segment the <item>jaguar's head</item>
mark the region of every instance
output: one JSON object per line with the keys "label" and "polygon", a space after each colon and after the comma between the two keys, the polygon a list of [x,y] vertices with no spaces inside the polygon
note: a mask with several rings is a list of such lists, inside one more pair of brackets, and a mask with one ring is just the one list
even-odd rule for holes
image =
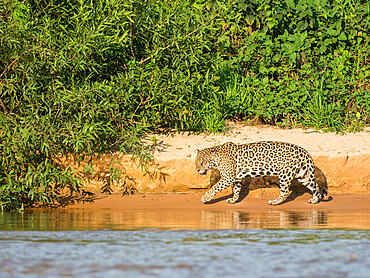
{"label": "jaguar's head", "polygon": [[212,162],[212,157],[211,153],[209,149],[205,149],[203,150],[197,150],[197,156],[195,160],[196,167],[196,171],[200,174],[202,175],[206,175],[208,170],[214,167],[215,166],[213,160]]}

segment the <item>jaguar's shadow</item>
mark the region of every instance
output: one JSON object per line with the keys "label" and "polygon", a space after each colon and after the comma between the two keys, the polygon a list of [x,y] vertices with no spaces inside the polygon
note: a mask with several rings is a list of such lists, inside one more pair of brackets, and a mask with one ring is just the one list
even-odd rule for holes
{"label": "jaguar's shadow", "polygon": [[207,204],[211,204],[218,203],[218,202],[227,200],[227,199],[232,197],[233,195],[231,194],[229,195],[222,196],[214,199],[211,200],[211,201],[204,203]]}
{"label": "jaguar's shadow", "polygon": [[[263,188],[279,188],[278,178],[274,176],[265,176],[267,177],[249,178],[244,178],[242,181],[242,188],[238,202],[242,201],[248,195],[251,190],[255,190]],[[290,189],[292,191],[290,195],[283,203],[286,203],[294,200],[305,193],[312,194],[312,192],[300,183],[297,179],[293,179]],[[319,185],[320,191],[327,189],[327,180],[325,174],[319,168],[315,166],[315,176],[317,184]],[[210,187],[217,183],[221,178],[218,169],[212,169],[210,180]],[[232,197],[232,193],[231,195],[224,196],[214,199],[206,204],[211,204],[219,202],[227,199]],[[319,202],[328,202],[334,199],[330,196],[325,199]]]}
{"label": "jaguar's shadow", "polygon": [[[233,197],[233,194],[228,194],[230,195],[227,195],[212,199],[211,201],[204,203],[207,204],[211,204],[218,203],[218,202],[226,200]],[[249,193],[249,189],[248,188],[243,186],[240,192],[239,199],[237,202],[238,203],[242,201],[243,199],[247,197]]]}

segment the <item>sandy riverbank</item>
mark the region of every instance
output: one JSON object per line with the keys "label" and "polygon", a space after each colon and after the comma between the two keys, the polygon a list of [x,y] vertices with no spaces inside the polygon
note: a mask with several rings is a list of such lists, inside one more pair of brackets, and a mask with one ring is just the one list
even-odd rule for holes
{"label": "sandy riverbank", "polygon": [[311,196],[309,193],[297,194],[293,192],[287,200],[283,204],[276,206],[271,206],[267,204],[268,200],[273,199],[278,196],[279,191],[275,190],[275,194],[268,193],[260,196],[246,196],[239,202],[235,204],[230,204],[226,203],[226,199],[232,195],[219,193],[210,203],[202,203],[200,200],[204,193],[184,193],[180,194],[172,193],[136,194],[127,196],[115,195],[103,195],[98,197],[92,202],[81,202],[68,206],[68,209],[91,209],[134,210],[177,210],[223,210],[268,210],[272,209],[291,210],[311,210],[309,209],[324,210],[346,211],[357,210],[370,211],[370,193],[366,194],[331,194],[319,203],[312,205],[307,202]]}
{"label": "sandy riverbank", "polygon": [[[196,154],[196,150],[221,144],[229,141],[239,144],[268,140],[289,142],[304,147],[313,157],[316,167],[316,174],[319,185],[327,187],[330,194],[356,194],[370,192],[370,127],[361,132],[345,134],[345,135],[321,132],[308,129],[284,129],[268,126],[250,126],[240,123],[233,123],[225,134],[199,134],[189,133],[147,134],[146,143],[154,158],[147,174],[138,167],[137,162],[131,160],[131,156],[114,153],[104,155],[94,161],[95,175],[81,176],[88,190],[97,193],[107,179],[108,165],[112,159],[120,162],[120,168],[132,179],[128,180],[140,193],[191,192],[205,189],[216,181],[211,179],[211,173],[201,177],[195,170],[194,162]],[[249,181],[252,195],[255,189],[261,190],[265,193],[272,189],[276,188],[276,180],[269,178],[258,178]],[[73,157],[63,158],[63,164],[71,166],[72,170],[81,171],[85,165],[84,161],[80,165],[76,163]],[[111,185],[114,192],[119,193],[120,183]],[[294,186],[299,190],[299,184],[295,181]]]}

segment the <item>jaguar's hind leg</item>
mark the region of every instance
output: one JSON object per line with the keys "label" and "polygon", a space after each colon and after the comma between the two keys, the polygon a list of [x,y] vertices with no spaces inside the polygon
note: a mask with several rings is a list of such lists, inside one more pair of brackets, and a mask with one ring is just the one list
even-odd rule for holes
{"label": "jaguar's hind leg", "polygon": [[[313,204],[315,204],[319,202],[321,195],[320,193],[318,184],[315,182],[315,178],[310,175],[310,176],[309,180],[302,180],[298,179],[300,182],[310,190],[311,190],[313,195],[311,199],[308,200],[308,203]],[[324,195],[323,198],[326,196],[323,194]]]}
{"label": "jaguar's hind leg", "polygon": [[312,191],[313,197],[307,201],[309,202],[307,203],[314,204],[315,204],[319,202],[320,198],[325,198],[326,194],[326,189],[323,189],[323,193],[321,195],[319,187],[315,180],[314,170],[313,165],[310,165],[307,169],[306,171],[302,170],[301,169],[297,176],[298,181],[299,181],[310,190]]}
{"label": "jaguar's hind leg", "polygon": [[233,182],[233,188],[232,186],[233,192],[233,197],[231,198],[226,199],[227,203],[234,204],[239,200],[239,197],[241,189],[241,180],[240,180]]}
{"label": "jaguar's hind leg", "polygon": [[291,176],[287,176],[286,174],[282,175],[279,175],[280,193],[280,195],[274,200],[272,200],[268,201],[268,204],[271,205],[278,205],[285,201],[289,195],[289,190],[292,178]]}

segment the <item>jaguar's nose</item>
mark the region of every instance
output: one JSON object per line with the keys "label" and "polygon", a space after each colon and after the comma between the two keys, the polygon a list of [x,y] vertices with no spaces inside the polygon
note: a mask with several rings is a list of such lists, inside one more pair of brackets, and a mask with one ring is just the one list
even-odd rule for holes
{"label": "jaguar's nose", "polygon": [[197,172],[201,175],[206,175],[207,174],[207,170],[197,169]]}

